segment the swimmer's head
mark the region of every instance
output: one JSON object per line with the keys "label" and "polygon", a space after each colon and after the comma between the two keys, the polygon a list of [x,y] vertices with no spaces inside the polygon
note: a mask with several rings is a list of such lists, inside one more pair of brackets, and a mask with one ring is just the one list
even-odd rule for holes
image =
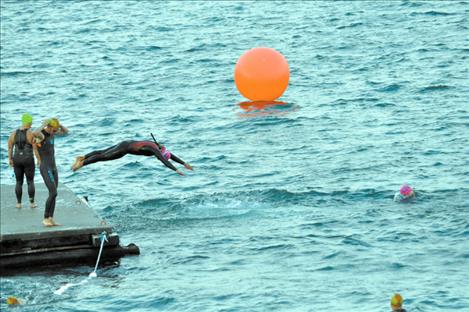
{"label": "swimmer's head", "polygon": [[169,150],[168,150],[163,146],[162,145],[161,152],[162,154],[165,159],[168,160],[171,158],[171,154]]}
{"label": "swimmer's head", "polygon": [[403,299],[401,295],[397,293],[392,296],[390,301],[391,307],[395,308],[399,308],[402,307],[403,301]]}
{"label": "swimmer's head", "polygon": [[28,113],[26,113],[22,115],[22,122],[23,126],[30,126],[32,125],[33,117]]}
{"label": "swimmer's head", "polygon": [[19,300],[15,297],[13,296],[9,296],[6,301],[7,304],[10,305],[18,305],[20,304]]}
{"label": "swimmer's head", "polygon": [[57,131],[59,129],[60,123],[58,119],[56,118],[52,118],[47,120],[47,126],[51,127],[53,130]]}
{"label": "swimmer's head", "polygon": [[400,194],[404,196],[404,197],[408,197],[412,195],[413,194],[413,190],[408,184],[404,184],[400,189]]}

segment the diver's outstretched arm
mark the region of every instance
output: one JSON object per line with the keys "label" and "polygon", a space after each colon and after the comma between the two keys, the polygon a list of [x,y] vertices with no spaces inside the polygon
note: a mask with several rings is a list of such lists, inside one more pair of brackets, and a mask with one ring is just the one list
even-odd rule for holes
{"label": "diver's outstretched arm", "polygon": [[162,156],[161,152],[159,150],[155,150],[154,153],[156,157],[157,158],[167,167],[171,169],[181,175],[185,175],[184,174],[175,168],[173,164],[172,164]]}
{"label": "diver's outstretched arm", "polygon": [[185,162],[181,159],[176,156],[177,155],[171,154],[171,158],[169,158],[185,166],[186,169],[193,170],[193,167],[189,164]]}

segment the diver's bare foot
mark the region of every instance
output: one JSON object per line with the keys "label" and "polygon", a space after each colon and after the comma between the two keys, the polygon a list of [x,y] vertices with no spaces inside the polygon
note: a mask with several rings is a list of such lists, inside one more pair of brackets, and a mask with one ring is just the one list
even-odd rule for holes
{"label": "diver's bare foot", "polygon": [[35,202],[31,202],[30,204],[30,208],[37,208],[37,206]]}
{"label": "diver's bare foot", "polygon": [[61,224],[57,223],[52,219],[54,218],[49,218],[49,219],[53,226],[61,226]]}
{"label": "diver's bare foot", "polygon": [[72,164],[72,169],[73,171],[77,171],[79,169],[83,166],[83,162],[85,158],[84,156],[78,156],[75,161],[73,165]]}
{"label": "diver's bare foot", "polygon": [[16,203],[16,208],[20,209],[21,207],[22,209],[22,204],[20,203]]}
{"label": "diver's bare foot", "polygon": [[47,227],[51,227],[55,225],[51,222],[51,218],[45,218],[43,221],[43,225]]}

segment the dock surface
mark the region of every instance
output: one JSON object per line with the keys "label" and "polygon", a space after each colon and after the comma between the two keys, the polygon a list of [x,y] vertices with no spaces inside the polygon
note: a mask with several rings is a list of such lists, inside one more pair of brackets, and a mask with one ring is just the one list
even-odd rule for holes
{"label": "dock surface", "polygon": [[100,244],[104,243],[101,259],[103,265],[117,263],[121,257],[128,255],[139,255],[139,247],[131,243],[125,247],[120,246],[119,237],[108,224],[97,215],[85,200],[78,198],[70,189],[63,185],[59,186],[54,219],[60,226],[47,227],[43,225],[45,203],[48,196],[48,190],[44,184],[36,184],[36,200],[37,208],[30,208],[26,186],[23,186],[23,208],[16,208],[15,185],[1,185],[0,232],[0,275],[9,274],[14,271],[23,272],[27,269],[37,269],[45,266],[62,265],[95,265]]}
{"label": "dock surface", "polygon": [[79,198],[67,187],[63,185],[59,185],[54,216],[54,220],[62,226],[46,227],[42,224],[44,216],[45,203],[48,196],[48,190],[44,184],[36,183],[36,193],[35,198],[38,208],[30,208],[26,182],[23,186],[23,198],[22,208],[16,208],[15,185],[1,185],[0,240],[21,239],[39,239],[53,237],[86,234],[98,234],[104,231],[110,233],[113,229],[108,225],[89,207],[85,201]]}

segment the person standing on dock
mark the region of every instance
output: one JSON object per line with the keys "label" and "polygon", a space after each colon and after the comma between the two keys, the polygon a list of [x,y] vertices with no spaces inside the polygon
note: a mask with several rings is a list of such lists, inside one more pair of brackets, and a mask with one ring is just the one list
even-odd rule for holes
{"label": "person standing on dock", "polygon": [[69,132],[67,128],[61,124],[57,118],[51,118],[44,122],[43,126],[33,132],[33,135],[38,146],[40,168],[40,172],[45,184],[49,191],[49,195],[46,201],[43,224],[46,226],[54,226],[59,224],[55,223],[53,219],[56,201],[58,184],[58,174],[55,161],[54,139],[56,135],[65,135]]}
{"label": "person standing on dock", "polygon": [[28,186],[28,193],[31,208],[36,208],[37,206],[34,199],[35,195],[35,187],[34,182],[35,166],[33,153],[35,154],[37,159],[39,159],[37,148],[33,142],[33,137],[31,129],[33,118],[29,113],[22,114],[22,126],[11,133],[11,134],[8,140],[8,153],[9,163],[14,169],[16,180],[16,185],[15,190],[17,201],[16,208],[22,208],[22,193],[24,178],[25,175]]}

